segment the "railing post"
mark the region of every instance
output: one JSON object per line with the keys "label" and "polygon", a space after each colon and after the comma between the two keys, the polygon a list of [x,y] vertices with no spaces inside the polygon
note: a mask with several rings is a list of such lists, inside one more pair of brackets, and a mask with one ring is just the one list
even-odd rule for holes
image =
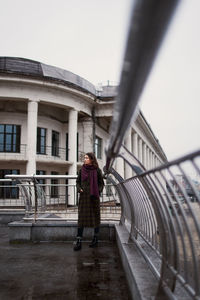
{"label": "railing post", "polygon": [[35,178],[33,178],[34,192],[35,207],[34,212],[34,222],[36,223],[37,216],[38,210],[38,200],[37,189],[37,185],[36,187],[37,182]]}
{"label": "railing post", "polygon": [[124,179],[112,168],[110,168],[110,172],[119,182],[122,189],[123,195],[119,189],[119,194],[121,197],[120,196],[121,202],[120,200],[121,206],[121,215],[120,224],[122,225],[125,221],[125,213],[126,213],[124,200],[123,193],[126,197],[126,201],[128,199],[129,208],[130,208],[131,217],[130,222],[131,220],[131,228],[129,238],[129,242],[131,239],[132,234],[136,237],[137,235],[134,229],[135,221],[134,208],[133,203],[131,200],[131,199],[130,195],[128,191],[125,187],[123,183],[124,183]]}

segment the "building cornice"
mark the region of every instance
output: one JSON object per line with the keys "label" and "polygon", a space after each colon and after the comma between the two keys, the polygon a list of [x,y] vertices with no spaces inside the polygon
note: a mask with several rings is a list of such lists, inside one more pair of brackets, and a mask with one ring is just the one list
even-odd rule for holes
{"label": "building cornice", "polygon": [[5,83],[15,83],[23,85],[28,85],[46,88],[56,89],[57,90],[72,94],[75,96],[83,98],[85,100],[91,104],[94,104],[95,101],[97,97],[91,94],[80,90],[75,87],[69,86],[67,84],[52,82],[46,79],[42,78],[27,77],[22,75],[17,74],[17,75],[0,74],[0,83],[4,82]]}
{"label": "building cornice", "polygon": [[160,144],[158,139],[157,139],[150,126],[146,120],[142,112],[140,111],[136,120],[136,124],[138,124],[141,129],[142,129],[146,136],[148,136],[158,153],[166,163],[167,159],[167,158]]}

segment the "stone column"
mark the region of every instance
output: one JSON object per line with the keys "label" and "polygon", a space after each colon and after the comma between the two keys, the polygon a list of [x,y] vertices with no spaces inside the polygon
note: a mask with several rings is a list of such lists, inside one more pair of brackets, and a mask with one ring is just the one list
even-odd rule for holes
{"label": "stone column", "polygon": [[[126,135],[124,141],[126,148],[130,151],[128,152],[132,152],[132,131],[131,127],[127,130]],[[129,178],[131,178],[133,173],[131,168],[126,162],[124,165],[124,170],[125,174],[124,174],[126,179]]]}
{"label": "stone column", "polygon": [[155,160],[156,158],[155,153],[153,153],[153,168],[157,167],[156,166],[156,162]]}
{"label": "stone column", "polygon": [[160,164],[158,157],[156,160],[156,166],[158,167]]}
{"label": "stone column", "polygon": [[142,142],[143,144],[141,137],[139,140],[139,149],[138,158],[141,163],[142,163]]}
{"label": "stone column", "polygon": [[36,174],[36,154],[37,134],[37,126],[38,106],[38,102],[40,101],[34,100],[29,100],[28,103],[27,125],[27,159],[28,161],[26,167],[26,173],[27,175],[31,175]]}
{"label": "stone column", "polygon": [[151,153],[150,158],[151,166],[151,170],[153,167],[153,152],[151,150],[150,154]]}
{"label": "stone column", "polygon": [[[71,175],[77,175],[77,129],[78,113],[76,110],[72,109],[69,111],[68,120],[68,146],[69,148],[68,159],[71,164],[69,167],[68,174]],[[69,195],[68,200],[68,204],[71,205],[75,205],[75,192],[74,187],[71,186],[71,188],[69,185],[68,192]],[[75,186],[76,182],[74,179],[70,179],[72,180],[68,180],[68,184],[71,185],[71,184]]]}
{"label": "stone column", "polygon": [[70,175],[76,175],[77,171],[77,128],[78,112],[75,110],[73,109],[69,111],[68,120],[68,142],[69,152],[68,154],[69,160],[72,164],[69,171]]}
{"label": "stone column", "polygon": [[93,123],[92,118],[88,117],[89,118],[85,118],[82,123],[83,125],[83,139],[84,143],[83,145],[84,153],[91,152],[93,152],[93,142],[94,144],[93,137]]}
{"label": "stone column", "polygon": [[147,145],[146,147],[146,168],[148,171],[149,167],[149,149]]}
{"label": "stone column", "polygon": [[156,163],[156,155],[157,154],[153,153],[153,167],[155,168],[157,166]]}
{"label": "stone column", "polygon": [[133,154],[137,159],[138,157],[138,134],[135,132],[133,135]]}
{"label": "stone column", "polygon": [[159,166],[158,165],[157,155],[156,157],[155,155],[155,167]]}
{"label": "stone column", "polygon": [[155,155],[153,151],[152,156],[152,168],[155,168]]}
{"label": "stone column", "polygon": [[149,148],[149,169],[151,169],[151,150]]}
{"label": "stone column", "polygon": [[146,169],[147,167],[147,147],[145,143],[143,143],[143,164]]}
{"label": "stone column", "polygon": [[148,168],[151,169],[151,151],[149,147],[149,153],[148,158],[149,156],[149,161]]}

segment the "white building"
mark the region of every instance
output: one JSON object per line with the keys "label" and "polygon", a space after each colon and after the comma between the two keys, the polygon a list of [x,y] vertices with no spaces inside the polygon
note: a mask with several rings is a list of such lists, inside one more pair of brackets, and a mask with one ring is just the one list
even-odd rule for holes
{"label": "white building", "polygon": [[[95,151],[101,169],[105,164],[105,154],[104,149],[109,137],[109,128],[112,116],[112,112],[116,87],[110,86],[102,87],[102,91],[97,91],[94,85],[82,78],[68,71],[27,59],[10,57],[0,57],[0,173],[2,179],[6,173],[33,174],[75,174],[82,163],[83,153]],[[141,112],[135,123],[130,129],[125,140],[127,147],[143,164],[147,169],[157,166],[166,161],[166,157],[159,143]],[[123,161],[118,160],[116,168],[122,176],[129,176],[124,169]]]}

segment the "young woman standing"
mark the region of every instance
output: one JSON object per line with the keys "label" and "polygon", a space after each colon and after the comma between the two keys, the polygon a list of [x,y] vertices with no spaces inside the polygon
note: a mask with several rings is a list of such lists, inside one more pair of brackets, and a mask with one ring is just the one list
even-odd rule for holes
{"label": "young woman standing", "polygon": [[79,172],[77,180],[77,188],[79,193],[80,193],[78,209],[78,225],[77,238],[74,247],[74,251],[77,251],[81,249],[81,242],[83,234],[84,227],[94,227],[94,234],[92,242],[89,246],[92,247],[96,247],[98,244],[98,237],[100,222],[100,194],[103,190],[104,185],[102,173],[98,165],[96,157],[93,153],[86,153],[84,157],[84,163]]}

